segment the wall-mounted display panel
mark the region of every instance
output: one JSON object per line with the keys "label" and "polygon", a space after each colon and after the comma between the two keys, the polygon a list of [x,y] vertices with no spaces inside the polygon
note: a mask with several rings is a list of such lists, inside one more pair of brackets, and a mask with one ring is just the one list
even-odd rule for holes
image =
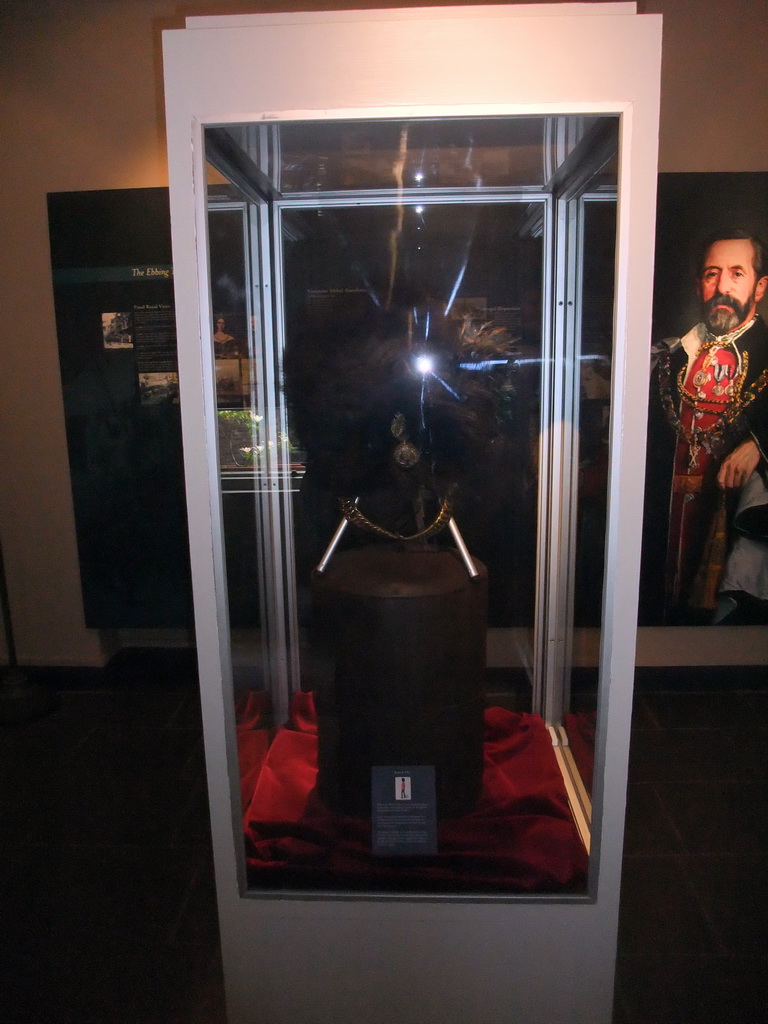
{"label": "wall-mounted display panel", "polygon": [[190,627],[192,616],[180,418],[168,192],[166,188],[52,193],[47,197],[52,273],[70,471],[86,625],[97,629]]}

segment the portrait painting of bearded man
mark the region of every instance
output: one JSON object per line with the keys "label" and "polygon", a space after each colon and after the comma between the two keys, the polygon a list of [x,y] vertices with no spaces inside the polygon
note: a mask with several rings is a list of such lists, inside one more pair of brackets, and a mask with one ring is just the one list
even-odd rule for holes
{"label": "portrait painting of bearded man", "polygon": [[699,242],[693,291],[698,307],[695,322],[677,336],[654,339],[650,395],[641,610],[641,624],[740,624],[768,622],[768,328],[758,308],[768,289],[768,246],[750,225],[729,225],[718,228]]}

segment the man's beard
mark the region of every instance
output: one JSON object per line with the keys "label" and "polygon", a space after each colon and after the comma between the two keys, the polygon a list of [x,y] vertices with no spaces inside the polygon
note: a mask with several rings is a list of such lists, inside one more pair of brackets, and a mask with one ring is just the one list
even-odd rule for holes
{"label": "man's beard", "polygon": [[721,336],[728,333],[736,328],[746,320],[752,307],[754,295],[747,304],[743,304],[737,299],[728,295],[716,294],[703,305],[703,320],[712,335]]}

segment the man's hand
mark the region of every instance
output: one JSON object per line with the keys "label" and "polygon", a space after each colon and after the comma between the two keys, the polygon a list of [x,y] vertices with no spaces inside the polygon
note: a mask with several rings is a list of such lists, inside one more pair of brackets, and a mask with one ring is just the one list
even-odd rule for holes
{"label": "man's hand", "polygon": [[717,478],[719,486],[724,489],[742,487],[760,462],[760,452],[754,440],[750,439],[744,442],[737,447],[726,457],[721,466]]}

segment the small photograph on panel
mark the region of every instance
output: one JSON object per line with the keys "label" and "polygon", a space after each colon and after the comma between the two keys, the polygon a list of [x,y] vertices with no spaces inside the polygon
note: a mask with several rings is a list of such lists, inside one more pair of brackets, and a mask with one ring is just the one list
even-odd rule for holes
{"label": "small photograph on panel", "polygon": [[103,347],[107,350],[133,348],[132,316],[130,312],[106,312],[101,314],[102,324]]}
{"label": "small photograph on panel", "polygon": [[149,372],[140,374],[139,379],[140,396],[142,405],[153,405],[170,402],[175,404],[179,403],[179,391],[178,372]]}

